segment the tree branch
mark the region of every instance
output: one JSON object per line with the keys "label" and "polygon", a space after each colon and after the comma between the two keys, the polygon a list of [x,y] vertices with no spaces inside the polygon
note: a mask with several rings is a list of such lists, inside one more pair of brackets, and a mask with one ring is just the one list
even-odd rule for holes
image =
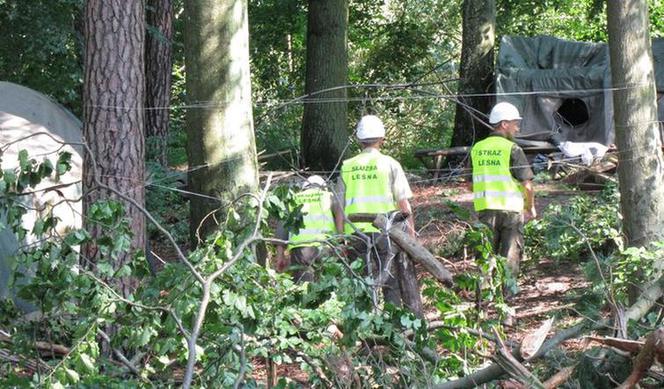
{"label": "tree branch", "polygon": [[[124,355],[120,350],[116,348],[112,348],[113,352],[120,362],[124,365],[137,377],[144,381],[149,383],[150,381],[143,377],[142,377],[140,372]],[[109,344],[112,342],[110,338],[102,329],[97,329],[97,333]]]}
{"label": "tree branch", "polygon": [[[544,355],[564,341],[588,331],[610,326],[610,322],[607,318],[598,322],[593,322],[587,318],[577,324],[569,328],[561,330],[552,338],[545,342],[539,350],[530,360],[536,359]],[[492,364],[465,377],[434,386],[435,389],[471,388],[497,379],[506,372],[498,364]],[[638,320],[646,314],[654,304],[664,293],[664,277],[662,277],[648,285],[637,301],[624,313],[627,320]]]}
{"label": "tree branch", "polygon": [[195,317],[190,336],[188,340],[188,357],[183,384],[183,388],[189,389],[193,378],[193,373],[196,360],[196,342],[199,336],[200,330],[204,321],[208,304],[210,299],[210,292],[213,282],[229,268],[235,264],[243,255],[246,248],[255,241],[260,240],[259,233],[259,228],[261,221],[263,209],[263,204],[267,195],[271,183],[272,173],[267,178],[265,185],[258,202],[259,209],[253,232],[250,237],[240,244],[234,256],[219,269],[202,281],[202,297],[198,311]]}

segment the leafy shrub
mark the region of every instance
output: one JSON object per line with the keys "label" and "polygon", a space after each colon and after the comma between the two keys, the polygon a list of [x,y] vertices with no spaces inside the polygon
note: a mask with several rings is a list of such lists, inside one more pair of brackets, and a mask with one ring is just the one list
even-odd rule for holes
{"label": "leafy shrub", "polygon": [[[155,276],[151,276],[144,257],[139,253],[127,264],[118,267],[114,259],[130,248],[131,231],[120,202],[104,201],[91,205],[86,220],[100,230],[95,239],[85,230],[74,230],[61,237],[50,235],[53,225],[46,217],[33,232],[22,231],[20,225],[21,203],[8,201],[42,178],[55,174],[66,161],[39,164],[22,154],[21,168],[3,173],[1,206],[17,215],[9,225],[22,234],[31,233],[44,239],[39,244],[23,248],[16,258],[17,266],[31,271],[28,278],[17,272],[12,282],[21,298],[35,306],[34,320],[26,320],[10,299],[0,302],[0,323],[13,339],[7,349],[21,360],[46,360],[42,373],[3,366],[2,385],[62,387],[67,386],[123,386],[142,387],[175,385],[173,372],[182,369],[187,362],[189,327],[201,307],[202,287],[185,263],[169,262]],[[387,305],[382,309],[374,306],[371,298],[372,280],[366,276],[361,261],[346,263],[343,257],[331,256],[317,265],[318,283],[296,285],[290,278],[258,264],[252,247],[238,248],[252,233],[259,213],[256,201],[237,202],[238,209],[228,209],[219,229],[187,257],[194,269],[205,276],[229,264],[232,256],[240,258],[212,284],[210,300],[196,346],[198,359],[195,386],[228,387],[240,378],[249,385],[256,385],[251,376],[256,361],[270,359],[276,363],[298,364],[308,375],[312,385],[328,385],[331,380],[343,386],[336,364],[343,363],[350,371],[349,379],[380,386],[422,385],[464,372],[466,351],[477,346],[478,341],[468,334],[447,328],[430,334],[423,321],[407,311]],[[467,325],[473,321],[457,310],[460,300],[451,292],[428,286],[425,293],[441,311],[444,321],[451,326]],[[289,192],[280,187],[266,197],[270,213],[297,225],[297,208],[290,217]],[[113,362],[104,346],[133,358],[138,376]],[[34,349],[35,342],[45,340],[69,348],[67,355],[42,354]],[[433,363],[424,358],[425,350],[433,350],[442,343],[454,357]],[[93,243],[101,255],[93,262],[80,256],[78,246]],[[136,288],[124,297],[115,281],[120,278],[135,280]],[[268,213],[263,211],[259,226],[267,232]],[[342,338],[325,329],[334,325],[341,330]],[[410,340],[403,334],[408,330],[413,332]]]}
{"label": "leafy shrub", "polygon": [[591,197],[585,194],[574,197],[566,204],[552,204],[546,208],[541,218],[532,221],[526,225],[525,230],[526,251],[530,257],[546,257],[558,260],[564,259],[577,260],[585,258],[592,251],[607,254],[622,246],[620,231],[619,193],[616,186],[610,186],[597,197]]}
{"label": "leafy shrub", "polygon": [[622,304],[627,305],[630,291],[635,287],[639,288],[662,275],[662,265],[661,260],[664,256],[664,241],[658,241],[643,247],[629,247],[615,252],[607,256],[598,256],[597,261],[590,261],[585,267],[585,272],[587,276],[598,290],[602,294],[610,293],[612,297]]}
{"label": "leafy shrub", "polygon": [[[189,214],[189,202],[177,191],[177,187],[182,185],[183,181],[186,181],[186,173],[169,170],[154,162],[147,162],[148,176],[146,190],[146,208],[162,226],[168,226],[171,233],[179,243],[185,243],[188,239],[189,226],[188,222]],[[162,236],[156,226],[150,223],[147,228],[149,238],[164,243],[166,239]]]}

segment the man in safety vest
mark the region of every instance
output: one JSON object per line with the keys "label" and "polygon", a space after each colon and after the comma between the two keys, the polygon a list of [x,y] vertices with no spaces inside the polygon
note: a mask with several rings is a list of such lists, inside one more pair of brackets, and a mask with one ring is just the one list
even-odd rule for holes
{"label": "man in safety vest", "polygon": [[295,203],[302,206],[301,211],[303,215],[303,225],[297,233],[286,233],[282,224],[278,225],[276,236],[284,240],[287,236],[291,262],[285,255],[285,249],[283,245],[277,245],[277,256],[276,267],[278,271],[282,271],[290,265],[290,269],[296,282],[310,282],[314,280],[313,264],[321,255],[325,251],[321,243],[335,234],[335,222],[333,210],[333,195],[326,187],[325,179],[317,175],[312,175],[303,184],[303,190],[295,194],[294,199]]}
{"label": "man in safety vest", "polygon": [[521,117],[516,107],[508,102],[502,102],[495,105],[490,114],[489,121],[494,129],[490,136],[474,145],[471,151],[474,202],[474,208],[478,213],[479,219],[493,231],[493,247],[495,252],[507,259],[507,266],[514,278],[518,276],[523,246],[524,209],[532,218],[537,217],[534,202],[534,191],[532,183],[533,173],[523,151],[512,139],[519,130]]}
{"label": "man in safety vest", "polygon": [[369,237],[372,242],[367,242],[362,239],[353,239],[352,246],[355,252],[363,256],[367,250],[367,243],[373,244],[371,263],[373,276],[377,277],[382,274],[387,276],[383,285],[383,294],[385,300],[397,306],[401,306],[401,294],[398,280],[396,278],[397,248],[369,222],[356,222],[352,224],[345,222],[344,214],[348,217],[358,213],[384,214],[398,210],[407,215],[405,227],[411,236],[415,236],[412,210],[409,200],[413,195],[401,165],[394,159],[381,153],[380,149],[385,137],[385,128],[378,116],[368,115],[361,118],[356,129],[356,136],[363,149],[360,154],[343,162],[337,191],[339,209],[336,213],[336,228],[339,233],[352,234],[358,230]]}

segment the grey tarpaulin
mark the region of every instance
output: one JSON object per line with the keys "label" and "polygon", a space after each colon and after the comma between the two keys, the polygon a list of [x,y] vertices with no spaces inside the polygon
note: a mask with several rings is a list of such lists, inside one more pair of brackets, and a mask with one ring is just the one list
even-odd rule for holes
{"label": "grey tarpaulin", "polygon": [[[23,217],[23,226],[30,232],[37,217],[52,210],[53,214],[60,219],[57,225],[59,234],[81,226],[81,202],[82,186],[80,181],[82,168],[82,149],[78,146],[64,145],[60,142],[81,142],[81,122],[65,109],[41,93],[12,83],[0,82],[0,147],[7,148],[2,155],[2,169],[15,169],[18,165],[18,152],[23,149],[27,150],[30,156],[38,161],[47,158],[56,161],[58,150],[72,152],[72,170],[60,178],[59,184],[69,184],[54,190],[45,190],[57,183],[48,180],[34,188],[35,194],[21,197],[25,205],[42,211],[31,210]],[[15,295],[8,287],[13,265],[12,256],[20,245],[34,243],[36,238],[29,233],[25,242],[19,242],[11,231],[5,229],[0,232],[0,299]],[[46,133],[51,135],[35,135],[39,133]],[[29,308],[18,301],[24,309]],[[25,272],[30,270],[21,269]]]}
{"label": "grey tarpaulin", "polygon": [[[613,105],[608,46],[604,43],[593,43],[569,41],[547,36],[527,37],[506,36],[502,38],[496,66],[496,83],[497,101],[509,101],[519,108],[523,118],[521,137],[546,141],[552,133],[559,133],[559,139],[577,142],[598,142],[606,145],[614,142],[613,121]],[[664,120],[664,39],[653,39],[653,51],[658,99],[658,113],[660,122]]]}

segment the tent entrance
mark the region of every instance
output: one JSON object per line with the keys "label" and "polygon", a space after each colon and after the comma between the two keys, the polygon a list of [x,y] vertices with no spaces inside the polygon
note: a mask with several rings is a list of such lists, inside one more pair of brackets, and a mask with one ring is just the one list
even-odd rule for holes
{"label": "tent entrance", "polygon": [[562,123],[572,127],[580,126],[586,124],[590,118],[588,107],[584,101],[578,98],[570,98],[568,99],[564,99],[562,103],[556,112],[556,116]]}

